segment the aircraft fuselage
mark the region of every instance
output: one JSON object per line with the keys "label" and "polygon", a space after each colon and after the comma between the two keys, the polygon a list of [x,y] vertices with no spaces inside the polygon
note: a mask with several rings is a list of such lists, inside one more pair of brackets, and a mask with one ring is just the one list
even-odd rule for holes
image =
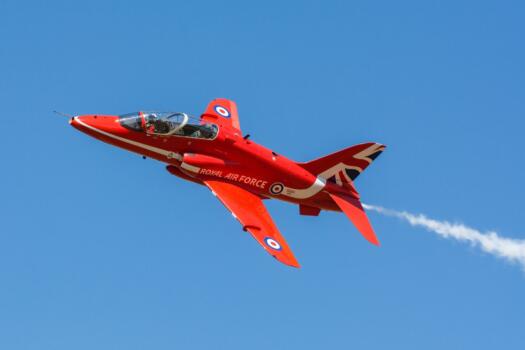
{"label": "aircraft fuselage", "polygon": [[[307,171],[293,161],[249,139],[245,139],[240,133],[219,126],[218,134],[212,140],[172,135],[166,136],[128,130],[119,124],[119,116],[101,115],[85,115],[72,118],[70,124],[79,130],[102,141],[127,150],[168,164],[168,169],[172,174],[197,183],[208,180],[218,180],[236,185],[265,198],[272,198],[322,209],[339,211],[338,207],[323,189],[330,184]],[[343,191],[343,189],[334,188],[338,191]]]}
{"label": "aircraft fuselage", "polygon": [[70,124],[77,129],[104,142],[167,164],[167,170],[172,174],[186,180],[208,187],[241,224],[244,231],[248,231],[268,253],[286,265],[299,267],[297,260],[261,200],[271,198],[298,204],[302,215],[318,216],[321,210],[343,211],[365,238],[377,246],[379,242],[370,224],[353,183],[354,179],[384,150],[385,146],[377,143],[362,143],[305,163],[298,163],[259,144],[242,135],[236,105],[232,100],[216,99],[211,102],[200,118],[192,122],[188,114],[177,112],[137,112],[118,116],[106,115],[84,115],[71,118]]}

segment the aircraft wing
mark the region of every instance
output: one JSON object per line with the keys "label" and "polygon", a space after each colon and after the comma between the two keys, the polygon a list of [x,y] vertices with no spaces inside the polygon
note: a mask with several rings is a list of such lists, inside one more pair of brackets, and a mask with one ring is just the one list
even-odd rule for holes
{"label": "aircraft wing", "polygon": [[219,120],[219,124],[225,125],[237,130],[240,132],[240,126],[238,113],[236,104],[234,101],[222,98],[217,98],[210,102],[207,107],[204,113],[201,117],[201,120],[213,123],[217,123]]}
{"label": "aircraft wing", "polygon": [[285,240],[281,235],[279,231],[265,207],[260,197],[237,186],[219,181],[203,181],[226,207],[241,224],[244,230],[250,232],[255,239],[259,242],[268,253],[281,262],[292,267],[300,267],[292,252],[288,246]]}

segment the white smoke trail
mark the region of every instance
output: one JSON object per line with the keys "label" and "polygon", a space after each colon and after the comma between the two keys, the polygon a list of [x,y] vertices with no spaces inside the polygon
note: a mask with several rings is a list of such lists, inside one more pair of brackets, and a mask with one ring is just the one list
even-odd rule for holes
{"label": "white smoke trail", "polygon": [[452,238],[461,241],[467,242],[494,256],[499,257],[511,262],[520,264],[525,271],[525,240],[514,239],[502,237],[495,232],[489,232],[483,233],[477,230],[464,225],[431,219],[421,214],[416,215],[403,211],[396,211],[377,206],[363,204],[365,209],[377,212],[381,214],[401,219],[413,226],[420,226],[445,238]]}

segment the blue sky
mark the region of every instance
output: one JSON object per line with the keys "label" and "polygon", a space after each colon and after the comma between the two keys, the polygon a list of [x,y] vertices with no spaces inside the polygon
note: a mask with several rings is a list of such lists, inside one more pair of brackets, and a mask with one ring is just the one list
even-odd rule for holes
{"label": "blue sky", "polygon": [[295,349],[343,348],[464,349],[524,349],[525,275],[521,269],[461,243],[445,240],[392,218],[369,214],[382,243],[379,249],[365,242],[344,215],[323,212],[319,218],[300,217],[295,206],[273,201],[267,206],[304,268],[296,271],[271,260],[206,189],[171,176],[161,164],[93,140],[71,128],[65,119],[50,113],[55,109],[74,114],[99,113],[117,114],[142,109],[178,110],[198,115],[213,97],[226,97],[237,101],[243,130],[253,139],[297,161],[306,161],[362,141],[387,143],[388,149],[355,183],[366,202],[464,223],[483,231],[494,230],[509,238],[525,239],[522,218],[525,164],[521,149],[525,125],[524,4],[518,1],[343,1],[263,2],[151,1],[27,2],[4,0],[0,3],[0,104],[5,115],[1,143],[4,150],[0,186],[0,349]]}

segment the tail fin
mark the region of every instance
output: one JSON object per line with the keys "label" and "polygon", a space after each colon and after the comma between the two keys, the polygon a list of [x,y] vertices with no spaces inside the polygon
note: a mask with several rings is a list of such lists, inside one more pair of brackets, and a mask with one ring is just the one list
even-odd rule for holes
{"label": "tail fin", "polygon": [[386,146],[378,143],[365,143],[353,146],[312,161],[298,164],[310,172],[323,178],[340,186],[345,186],[345,184],[351,184],[357,177],[363,171],[382,153]]}

